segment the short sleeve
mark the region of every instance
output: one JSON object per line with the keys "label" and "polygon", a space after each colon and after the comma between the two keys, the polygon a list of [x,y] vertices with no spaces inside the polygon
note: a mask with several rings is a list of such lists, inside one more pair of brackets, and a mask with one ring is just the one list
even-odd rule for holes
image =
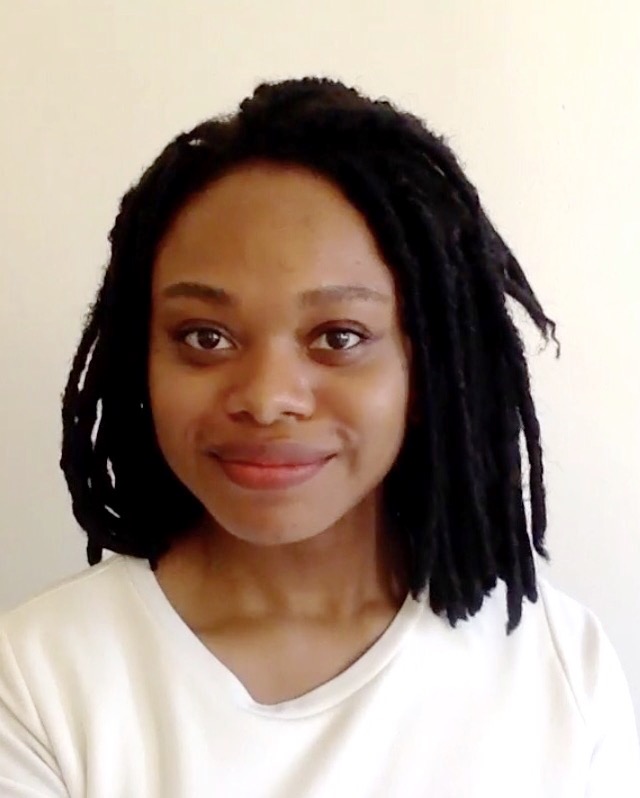
{"label": "short sleeve", "polygon": [[585,781],[587,785],[584,798],[640,798],[640,746],[629,687],[618,656],[599,619],[591,610],[542,579],[539,586],[555,648],[585,725],[588,764]]}
{"label": "short sleeve", "polygon": [[599,643],[599,666],[596,678],[593,703],[593,720],[595,732],[595,743],[589,771],[587,798],[640,798],[640,747],[630,691],[618,657],[609,639],[601,632]]}
{"label": "short sleeve", "polygon": [[0,629],[0,795],[4,798],[69,798],[56,764],[48,745],[47,739],[6,635]]}

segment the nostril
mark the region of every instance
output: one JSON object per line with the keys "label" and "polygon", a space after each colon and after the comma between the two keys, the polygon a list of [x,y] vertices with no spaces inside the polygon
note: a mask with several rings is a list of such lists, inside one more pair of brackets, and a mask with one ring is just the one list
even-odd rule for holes
{"label": "nostril", "polygon": [[227,395],[225,404],[228,415],[235,417],[251,417],[260,424],[272,424],[281,419],[288,420],[304,419],[308,418],[313,414],[315,407],[315,400],[314,393],[307,384],[300,381],[296,384],[289,382],[278,385],[260,385],[253,382],[246,384],[231,391]]}

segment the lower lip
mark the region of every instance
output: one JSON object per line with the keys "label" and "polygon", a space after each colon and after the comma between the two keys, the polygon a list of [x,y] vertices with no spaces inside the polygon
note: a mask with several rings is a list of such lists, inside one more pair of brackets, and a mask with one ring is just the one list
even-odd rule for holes
{"label": "lower lip", "polygon": [[330,458],[312,463],[300,465],[273,466],[238,463],[221,460],[218,461],[223,471],[229,480],[240,487],[257,490],[283,489],[300,485],[309,480],[322,470]]}

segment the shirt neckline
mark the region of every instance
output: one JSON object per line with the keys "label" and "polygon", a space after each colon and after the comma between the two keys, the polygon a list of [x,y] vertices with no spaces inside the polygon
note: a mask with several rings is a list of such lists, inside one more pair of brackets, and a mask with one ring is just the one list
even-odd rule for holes
{"label": "shirt neckline", "polygon": [[376,677],[393,659],[417,623],[424,611],[424,599],[416,600],[409,593],[399,610],[378,639],[350,666],[330,680],[302,695],[276,704],[261,704],[254,699],[239,679],[215,656],[189,627],[171,604],[157,580],[147,560],[121,555],[128,576],[146,609],[180,659],[188,659],[203,674],[223,691],[235,705],[244,710],[258,715],[275,718],[301,718],[320,713],[344,701]]}

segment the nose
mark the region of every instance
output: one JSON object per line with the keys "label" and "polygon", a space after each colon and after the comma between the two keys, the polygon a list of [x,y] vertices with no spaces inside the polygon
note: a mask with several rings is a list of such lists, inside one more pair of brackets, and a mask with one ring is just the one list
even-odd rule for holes
{"label": "nose", "polygon": [[230,386],[226,393],[225,404],[228,415],[237,419],[250,419],[262,426],[270,426],[280,421],[295,418],[303,420],[311,416],[315,408],[315,397],[310,383],[307,365],[303,363],[300,354],[284,346],[266,345],[252,353],[247,353],[234,365]]}

